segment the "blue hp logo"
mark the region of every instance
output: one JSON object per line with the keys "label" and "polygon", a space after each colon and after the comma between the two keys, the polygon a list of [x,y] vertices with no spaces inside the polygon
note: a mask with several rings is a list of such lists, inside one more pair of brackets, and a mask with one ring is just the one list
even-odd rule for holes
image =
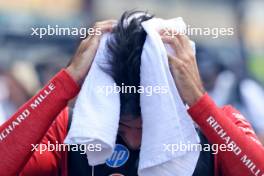
{"label": "blue hp logo", "polygon": [[115,168],[120,167],[126,163],[129,157],[129,150],[124,146],[120,144],[116,144],[115,149],[112,155],[109,159],[106,160],[106,165],[108,165],[110,167]]}

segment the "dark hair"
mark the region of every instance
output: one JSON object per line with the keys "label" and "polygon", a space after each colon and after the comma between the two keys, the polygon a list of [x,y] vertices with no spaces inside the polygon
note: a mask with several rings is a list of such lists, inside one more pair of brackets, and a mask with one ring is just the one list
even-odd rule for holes
{"label": "dark hair", "polygon": [[[114,80],[117,86],[135,86],[137,91],[140,85],[140,75],[141,55],[143,47],[146,37],[146,33],[143,28],[141,24],[144,21],[151,19],[153,16],[145,12],[139,11],[131,11],[123,13],[116,27],[113,29],[111,38],[107,42],[107,48],[108,48],[110,68],[109,67],[108,72]],[[140,105],[140,97],[139,93],[124,93],[120,92],[121,111],[121,115],[128,114],[133,116],[137,116],[141,114]]]}

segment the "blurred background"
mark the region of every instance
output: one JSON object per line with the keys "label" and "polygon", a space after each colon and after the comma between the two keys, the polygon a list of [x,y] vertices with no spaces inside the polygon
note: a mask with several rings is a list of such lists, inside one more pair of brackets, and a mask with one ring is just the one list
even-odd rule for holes
{"label": "blurred background", "polygon": [[214,39],[210,36],[189,36],[196,42],[197,50],[197,58],[204,84],[207,90],[220,107],[225,104],[232,104],[248,118],[260,138],[264,141],[264,31],[264,0],[143,0],[56,0],[0,0],[0,124],[4,122],[15,110],[33,95],[57,72],[68,63],[81,39],[77,36],[46,36],[42,38],[32,35],[32,28],[52,26],[69,27],[90,27],[95,21],[113,18],[119,18],[124,11],[133,9],[144,10],[163,18],[183,17],[186,23],[192,27],[229,28],[234,28],[234,36],[220,36]]}

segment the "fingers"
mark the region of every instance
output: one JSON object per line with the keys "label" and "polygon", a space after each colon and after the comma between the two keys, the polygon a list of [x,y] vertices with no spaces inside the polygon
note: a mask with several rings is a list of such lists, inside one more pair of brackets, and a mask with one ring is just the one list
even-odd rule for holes
{"label": "fingers", "polygon": [[101,35],[107,32],[111,32],[113,28],[117,23],[117,20],[104,20],[106,21],[96,22],[93,27],[94,29],[94,31],[99,31],[96,34],[89,36],[84,40],[87,41],[91,39],[95,39],[97,40],[101,38],[99,37],[103,36]]}
{"label": "fingers", "polygon": [[166,35],[161,35],[161,40],[165,43],[169,44],[175,51],[178,55],[179,54],[181,53],[183,49],[181,44],[178,38]]}
{"label": "fingers", "polygon": [[95,31],[93,35],[88,36],[86,39],[82,40],[75,54],[67,68],[67,69],[76,82],[80,84],[82,83],[90,68],[96,54],[102,34],[106,32],[111,32],[113,28],[117,22],[116,20],[107,20],[105,21],[97,22],[93,27],[94,31]]}
{"label": "fingers", "polygon": [[111,32],[113,28],[117,23],[117,20],[114,20],[110,19],[112,20],[107,20],[99,22],[96,22],[94,25],[94,31],[99,31],[99,32],[93,35],[88,36],[87,38],[83,40],[80,47],[80,51],[83,51],[89,47],[89,43],[96,44],[98,44],[101,38],[102,34],[107,32]]}
{"label": "fingers", "polygon": [[[180,47],[187,49],[191,48],[190,41],[190,39],[184,34],[175,30],[169,29],[163,29],[159,31],[161,37],[164,43],[167,43],[171,45],[174,49],[178,49]],[[180,45],[181,46],[176,46],[176,45]]]}
{"label": "fingers", "polygon": [[96,22],[94,26],[95,29],[98,29],[102,32],[100,33],[111,32],[113,28],[117,23],[117,20],[110,19],[112,20],[107,20],[99,22]]}
{"label": "fingers", "polygon": [[172,30],[161,30],[160,35],[163,42],[169,44],[176,53],[173,55],[168,54],[168,59],[170,70],[180,94],[182,98],[186,103],[190,105],[194,103],[199,98],[203,95],[203,88],[202,83],[199,76],[198,68],[196,62],[195,55],[193,51],[188,37],[185,35]]}
{"label": "fingers", "polygon": [[189,40],[186,35],[183,34],[183,33],[176,31],[178,30],[170,29],[161,29],[163,30],[159,31],[160,35],[163,36],[168,36],[172,38],[177,39],[182,45],[188,42]]}
{"label": "fingers", "polygon": [[168,56],[168,60],[170,69],[172,72],[179,71],[182,69],[183,69],[184,63],[179,59],[169,54],[166,56]]}

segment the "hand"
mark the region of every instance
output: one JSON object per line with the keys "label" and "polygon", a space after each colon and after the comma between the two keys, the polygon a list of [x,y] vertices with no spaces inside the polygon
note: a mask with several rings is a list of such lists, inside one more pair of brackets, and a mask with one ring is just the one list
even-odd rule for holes
{"label": "hand", "polygon": [[201,81],[197,65],[195,55],[192,48],[190,44],[189,38],[185,35],[179,34],[174,36],[175,32],[171,31],[168,36],[168,31],[160,31],[161,38],[163,42],[169,44],[175,52],[175,55],[168,55],[170,70],[174,79],[180,95],[184,102],[190,106],[192,105],[203,96],[204,92],[205,92]]}
{"label": "hand", "polygon": [[98,30],[99,29],[101,33],[99,34],[101,35],[95,35],[89,36],[81,42],[74,56],[70,62],[69,66],[66,69],[68,72],[76,82],[80,85],[82,84],[86,75],[87,75],[97,51],[102,34],[106,32],[111,32],[111,31],[113,27],[115,23],[116,25],[116,20],[106,20],[108,21],[96,22],[93,28]]}

